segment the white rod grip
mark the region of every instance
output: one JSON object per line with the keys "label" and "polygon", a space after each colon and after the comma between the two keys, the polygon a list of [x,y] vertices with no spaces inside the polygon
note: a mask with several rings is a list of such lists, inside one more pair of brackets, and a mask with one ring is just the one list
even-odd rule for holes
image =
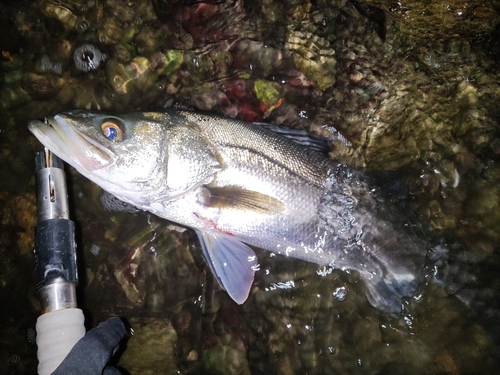
{"label": "white rod grip", "polygon": [[61,363],[76,343],[85,335],[84,318],[82,310],[75,308],[66,309],[49,312],[42,315],[37,319],[36,328],[37,333],[36,340],[38,348],[37,355],[39,363],[38,370],[38,375],[50,375]]}

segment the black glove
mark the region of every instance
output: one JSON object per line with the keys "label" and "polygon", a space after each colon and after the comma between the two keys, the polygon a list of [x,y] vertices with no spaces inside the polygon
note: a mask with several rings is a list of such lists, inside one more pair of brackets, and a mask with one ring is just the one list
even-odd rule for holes
{"label": "black glove", "polygon": [[106,365],[118,349],[120,342],[128,333],[126,326],[121,319],[117,317],[113,317],[100,324],[88,332],[75,345],[52,375],[79,375],[83,374],[90,375],[122,375],[119,370],[111,366]]}

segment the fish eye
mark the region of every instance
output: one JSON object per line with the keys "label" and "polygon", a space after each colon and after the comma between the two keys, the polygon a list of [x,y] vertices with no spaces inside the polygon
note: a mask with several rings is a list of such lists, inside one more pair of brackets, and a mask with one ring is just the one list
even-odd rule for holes
{"label": "fish eye", "polygon": [[123,126],[121,123],[114,119],[106,119],[101,125],[101,130],[103,134],[107,139],[112,140],[121,141],[123,137],[124,132],[123,130]]}

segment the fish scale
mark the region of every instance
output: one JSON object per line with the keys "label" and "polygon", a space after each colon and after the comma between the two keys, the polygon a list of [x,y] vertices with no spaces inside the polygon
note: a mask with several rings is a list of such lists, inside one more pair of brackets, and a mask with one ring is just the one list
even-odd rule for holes
{"label": "fish scale", "polygon": [[[320,186],[324,186],[326,176],[326,170],[330,165],[331,161],[321,155],[299,145],[280,135],[258,126],[240,121],[213,116],[202,115],[192,112],[179,112],[179,115],[183,116],[190,122],[197,124],[209,141],[217,145],[217,149],[222,150],[226,149],[226,155],[236,162],[241,161],[240,151],[246,149],[261,157],[269,159],[272,166],[269,171],[280,167],[290,171],[298,177],[303,178]],[[234,154],[229,153],[232,148],[236,150]]]}

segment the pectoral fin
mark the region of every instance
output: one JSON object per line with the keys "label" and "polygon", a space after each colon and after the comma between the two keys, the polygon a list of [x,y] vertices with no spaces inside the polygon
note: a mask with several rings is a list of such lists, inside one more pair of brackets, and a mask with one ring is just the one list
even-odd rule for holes
{"label": "pectoral fin", "polygon": [[257,259],[253,250],[245,244],[230,236],[222,233],[210,231],[196,231],[206,260],[220,286],[225,289],[231,298],[239,304],[244,303],[248,297],[250,289],[253,283],[255,270],[257,266]]}
{"label": "pectoral fin", "polygon": [[282,202],[275,198],[258,192],[246,190],[235,186],[215,187],[207,187],[205,189],[204,203],[207,207],[228,208],[256,211],[266,214],[274,214],[283,211],[284,205]]}

